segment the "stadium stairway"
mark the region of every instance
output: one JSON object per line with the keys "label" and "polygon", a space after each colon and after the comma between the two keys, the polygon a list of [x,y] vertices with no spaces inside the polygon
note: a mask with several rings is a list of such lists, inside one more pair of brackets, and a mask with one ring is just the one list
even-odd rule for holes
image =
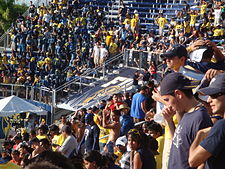
{"label": "stadium stairway", "polygon": [[[128,7],[130,15],[131,13],[132,15],[136,9],[139,13],[140,19],[141,33],[146,33],[150,31],[154,31],[158,32],[158,27],[156,23],[155,24],[155,19],[158,15],[159,13],[163,13],[166,18],[167,18],[170,22],[171,18],[175,17],[177,12],[182,10],[183,9],[185,4],[182,1],[178,0],[134,0],[136,1],[128,0],[123,0],[123,3]],[[112,20],[117,20],[118,18],[118,10],[121,5],[119,4],[119,0],[116,0],[109,9],[109,13],[107,17],[114,19]],[[188,4],[191,6],[195,5],[194,1],[192,0],[187,0]]]}

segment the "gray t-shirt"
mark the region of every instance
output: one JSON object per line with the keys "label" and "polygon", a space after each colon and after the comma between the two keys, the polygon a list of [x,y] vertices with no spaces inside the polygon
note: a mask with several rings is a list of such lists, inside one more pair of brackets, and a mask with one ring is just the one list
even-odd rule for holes
{"label": "gray t-shirt", "polygon": [[168,169],[191,169],[188,162],[189,153],[189,149],[196,136],[197,132],[201,129],[206,128],[212,126],[212,123],[208,113],[205,107],[201,107],[197,110],[189,113],[185,113],[183,117],[178,125],[174,134],[174,136],[170,153]]}

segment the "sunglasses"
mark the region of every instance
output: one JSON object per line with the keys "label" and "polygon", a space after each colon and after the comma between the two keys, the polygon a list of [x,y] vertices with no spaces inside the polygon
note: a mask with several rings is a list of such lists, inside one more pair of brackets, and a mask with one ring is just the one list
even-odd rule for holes
{"label": "sunglasses", "polygon": [[215,99],[223,95],[225,95],[225,93],[220,93],[222,92],[215,94],[209,96],[213,99]]}
{"label": "sunglasses", "polygon": [[140,132],[136,129],[130,129],[128,133],[129,134],[133,133],[138,135],[141,136]]}

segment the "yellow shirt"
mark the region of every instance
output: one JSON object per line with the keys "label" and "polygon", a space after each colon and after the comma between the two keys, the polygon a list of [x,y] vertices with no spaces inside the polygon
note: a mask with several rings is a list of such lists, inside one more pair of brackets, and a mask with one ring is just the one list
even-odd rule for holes
{"label": "yellow shirt", "polygon": [[[56,144],[60,146],[62,146],[63,142],[64,144],[65,138],[62,134],[58,135],[55,135],[52,140],[52,144]],[[52,147],[52,150],[55,151],[56,151],[56,149],[53,145]]]}
{"label": "yellow shirt", "polygon": [[197,22],[196,21],[197,15],[195,14],[190,14],[191,19],[190,20],[190,24],[193,25]]}
{"label": "yellow shirt", "polygon": [[[111,130],[107,129],[106,129],[102,127],[99,125],[98,126],[100,130],[99,138],[103,137],[107,135],[109,135],[109,131]],[[101,143],[107,143],[108,139],[108,137],[105,138],[101,139],[98,141]]]}
{"label": "yellow shirt", "polygon": [[[167,141],[168,139],[171,140],[172,138],[169,131],[169,128],[166,124],[165,129],[165,136],[164,137]],[[176,118],[176,115],[173,116],[173,120],[175,124],[176,127],[178,124],[178,122]]]}
{"label": "yellow shirt", "polygon": [[2,59],[3,64],[8,64],[8,58],[5,54]]}
{"label": "yellow shirt", "polygon": [[159,154],[155,156],[156,163],[157,165],[157,169],[161,169],[162,167],[162,157],[164,145],[164,136],[165,135],[161,136],[156,139],[158,143],[158,150],[156,150],[160,153]]}
{"label": "yellow shirt", "polygon": [[130,21],[132,21],[128,18],[125,19],[123,24],[130,24]]}
{"label": "yellow shirt", "polygon": [[183,25],[176,25],[175,28],[177,30],[181,30],[183,27]]}
{"label": "yellow shirt", "polygon": [[112,54],[116,54],[117,53],[117,49],[118,47],[116,43],[110,43],[109,49],[109,53]]}
{"label": "yellow shirt", "polygon": [[185,33],[190,33],[191,31],[190,25],[189,22],[185,21],[187,22],[184,22]]}
{"label": "yellow shirt", "polygon": [[107,35],[106,38],[106,45],[109,46],[111,42],[112,38],[112,36],[111,35]]}
{"label": "yellow shirt", "polygon": [[137,21],[134,17],[132,20],[131,18],[131,27],[134,27],[132,28],[136,27],[137,23]]}
{"label": "yellow shirt", "polygon": [[40,140],[45,139],[47,139],[47,136],[45,135],[42,136],[40,135],[35,136]]}
{"label": "yellow shirt", "polygon": [[200,14],[202,14],[206,13],[207,4],[203,4],[202,6],[201,4]]}
{"label": "yellow shirt", "polygon": [[167,19],[163,17],[161,17],[157,19],[157,24],[158,22],[159,27],[164,28],[165,24],[167,23]]}
{"label": "yellow shirt", "polygon": [[214,32],[213,36],[223,36],[224,32],[223,33],[223,29],[215,29]]}

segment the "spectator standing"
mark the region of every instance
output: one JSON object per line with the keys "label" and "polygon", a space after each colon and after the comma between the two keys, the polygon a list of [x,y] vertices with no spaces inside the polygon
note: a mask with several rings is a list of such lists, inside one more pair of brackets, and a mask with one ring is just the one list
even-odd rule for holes
{"label": "spectator standing", "polygon": [[120,112],[119,110],[115,110],[110,112],[110,121],[111,122],[107,121],[106,116],[108,112],[108,110],[103,110],[103,127],[107,129],[111,129],[109,135],[108,141],[106,145],[107,152],[113,153],[114,152],[114,148],[113,150],[115,143],[116,139],[119,137],[120,133],[120,131],[121,125],[119,120],[120,116]]}
{"label": "spectator standing", "polygon": [[[191,167],[196,167],[200,165],[205,162],[206,162],[206,168],[211,169],[220,169],[224,168],[224,164],[225,148],[224,149],[225,134],[224,130],[225,124],[225,120],[224,119],[220,120],[211,128],[210,127],[199,131],[190,149],[189,163]],[[200,89],[198,92],[201,94],[207,95],[209,96],[207,102],[210,104],[213,114],[218,114],[224,117],[225,119],[225,107],[224,103],[225,97],[225,73],[223,73],[216,76],[212,79],[210,84],[208,87]]]}
{"label": "spectator standing", "polygon": [[101,44],[100,53],[100,61],[99,65],[102,66],[103,66],[104,63],[109,54],[107,49],[106,48],[105,44],[103,44],[105,43]]}
{"label": "spectator standing", "polygon": [[94,61],[95,67],[99,66],[100,60],[100,46],[99,42],[96,42],[94,46],[92,56],[94,59]]}
{"label": "spectator standing", "polygon": [[120,136],[123,136],[127,134],[130,129],[134,128],[134,125],[132,117],[129,114],[129,110],[131,109],[124,104],[122,104],[119,106],[119,110],[121,111],[120,121],[121,127],[120,132]]}
{"label": "spectator standing", "polygon": [[61,152],[65,157],[69,158],[76,149],[78,145],[77,142],[76,138],[72,135],[72,131],[70,126],[66,125],[64,126],[63,126],[62,130],[62,134],[65,138],[65,140],[60,148],[59,146],[58,148],[58,152]]}
{"label": "spectator standing", "polygon": [[156,21],[159,26],[159,35],[162,36],[163,36],[164,32],[165,25],[168,21],[167,20],[163,15],[164,14],[160,13],[158,19],[157,17]]}
{"label": "spectator standing", "polygon": [[[94,114],[90,113],[89,113],[85,115],[85,120],[86,126],[84,134],[82,139],[79,145],[80,148],[84,143],[84,153],[89,152],[93,150],[100,150],[99,145],[99,138],[100,130],[99,128],[94,121]],[[78,148],[78,152],[80,151]]]}
{"label": "spectator standing", "polygon": [[151,168],[152,169],[156,169],[156,163],[154,157],[152,153],[149,149],[147,145],[148,145],[148,139],[145,135],[144,133],[139,133],[141,132],[136,129],[133,129],[128,132],[128,146],[130,147],[131,151],[131,157],[130,162],[131,160],[130,168],[137,169],[147,169]]}
{"label": "spectator standing", "polygon": [[135,123],[142,121],[144,121],[145,115],[147,113],[146,104],[147,97],[145,95],[149,92],[146,90],[150,90],[147,88],[149,87],[143,86],[138,93],[135,94],[132,99],[131,110],[131,117],[133,117]]}
{"label": "spectator standing", "polygon": [[[192,91],[193,85],[190,80],[186,78],[180,73],[171,73],[167,75],[162,81],[160,85],[160,91],[163,99],[166,103],[167,106],[164,108],[162,112],[167,124],[169,127],[170,134],[173,136],[173,139],[169,159],[168,169],[180,168],[185,169],[190,169],[188,162],[189,152],[188,152],[192,142],[193,142],[196,135],[199,130],[207,127],[212,126],[212,123],[206,108],[201,105],[194,97]],[[179,123],[176,129],[172,118],[175,113]]]}

